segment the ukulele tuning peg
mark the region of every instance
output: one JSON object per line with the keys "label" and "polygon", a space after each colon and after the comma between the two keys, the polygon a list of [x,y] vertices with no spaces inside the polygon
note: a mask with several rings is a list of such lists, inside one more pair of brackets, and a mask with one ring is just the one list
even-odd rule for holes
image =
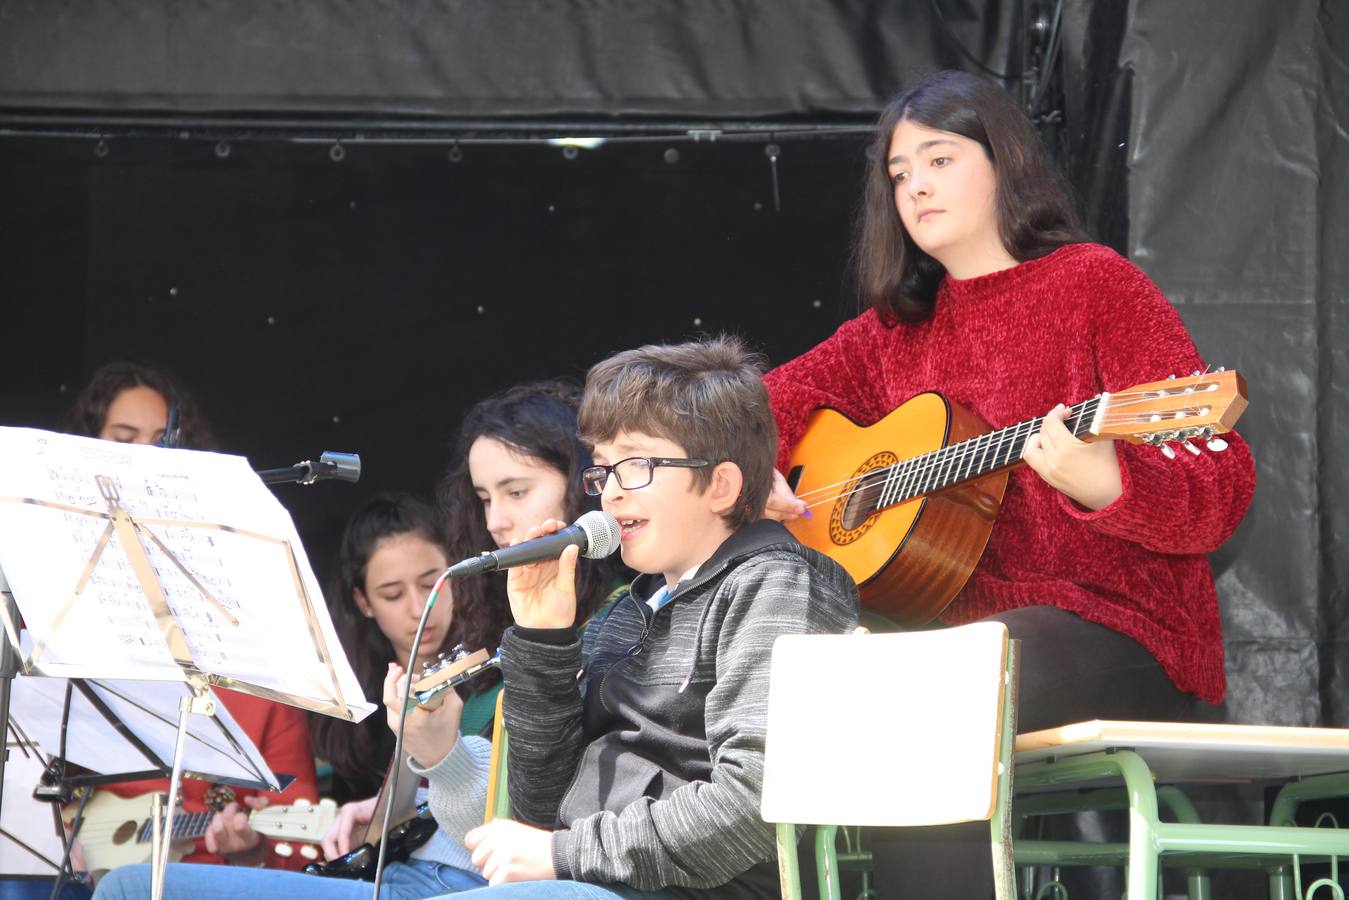
{"label": "ukulele tuning peg", "polygon": [[1209,439],[1206,443],[1207,450],[1217,453],[1224,451],[1228,446],[1228,442],[1221,438],[1216,436]]}
{"label": "ukulele tuning peg", "polygon": [[1226,367],[1225,366],[1221,366],[1216,369],[1217,374],[1218,373],[1222,373],[1226,371]]}
{"label": "ukulele tuning peg", "polygon": [[1175,380],[1177,376],[1174,374],[1172,374],[1167,376],[1167,380]]}
{"label": "ukulele tuning peg", "polygon": [[300,847],[300,855],[309,860],[316,860],[319,856],[317,849],[312,845],[306,844]]}
{"label": "ukulele tuning peg", "polygon": [[293,805],[300,808],[308,807],[313,805],[312,801],[304,798],[300,798],[295,801]]}
{"label": "ukulele tuning peg", "polygon": [[1195,370],[1190,373],[1190,377],[1198,377],[1202,375],[1201,370]]}
{"label": "ukulele tuning peg", "polygon": [[1188,440],[1184,440],[1181,445],[1182,447],[1193,455],[1197,456],[1201,455],[1201,450]]}
{"label": "ukulele tuning peg", "polygon": [[276,844],[274,848],[276,854],[284,858],[288,858],[292,856],[294,852],[294,848],[288,843],[281,842]]}
{"label": "ukulele tuning peg", "polygon": [[1176,457],[1176,453],[1169,444],[1160,444],[1159,448],[1162,454],[1169,460],[1174,460]]}

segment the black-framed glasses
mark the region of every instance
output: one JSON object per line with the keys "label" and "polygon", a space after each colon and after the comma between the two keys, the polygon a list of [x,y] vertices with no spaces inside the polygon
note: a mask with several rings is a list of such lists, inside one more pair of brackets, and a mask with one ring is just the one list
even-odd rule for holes
{"label": "black-framed glasses", "polygon": [[652,482],[655,467],[701,468],[714,464],[707,459],[691,458],[629,457],[610,465],[593,465],[582,470],[581,475],[584,490],[590,496],[600,496],[611,472],[617,480],[623,490],[634,490],[646,487]]}

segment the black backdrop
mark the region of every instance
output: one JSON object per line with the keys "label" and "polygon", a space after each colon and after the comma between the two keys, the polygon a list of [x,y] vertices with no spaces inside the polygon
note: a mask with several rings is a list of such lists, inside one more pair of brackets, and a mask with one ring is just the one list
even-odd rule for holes
{"label": "black backdrop", "polygon": [[[0,335],[0,422],[54,427],[88,373],[107,358],[137,353],[169,363],[199,392],[226,445],[261,465],[285,464],[327,448],[361,451],[368,471],[360,486],[279,487],[321,569],[346,513],[376,488],[431,489],[461,409],[481,395],[529,377],[575,375],[613,349],[722,329],[743,333],[780,361],[819,340],[855,309],[846,281],[846,244],[862,161],[859,129],[889,94],[934,65],[992,71],[1029,103],[1077,186],[1096,233],[1142,265],[1172,298],[1208,359],[1244,370],[1253,402],[1241,428],[1256,453],[1260,481],[1249,518],[1214,561],[1224,613],[1231,691],[1225,714],[1232,720],[1349,725],[1349,609],[1344,570],[1346,476],[1335,450],[1346,443],[1346,142],[1349,30],[1343,5],[1301,2],[1025,2],[648,4],[608,2],[115,4],[70,5],[0,0]],[[585,150],[541,142],[566,135],[604,135],[610,142]]]}
{"label": "black backdrop", "polygon": [[359,486],[279,487],[318,566],[332,555],[345,513],[375,489],[404,488],[427,492],[446,460],[445,444],[469,402],[521,380],[557,375],[581,378],[589,364],[620,348],[724,330],[747,335],[777,360],[804,350],[852,310],[842,286],[847,233],[862,154],[855,138],[784,144],[777,164],[779,212],[763,144],[626,144],[582,151],[569,160],[557,146],[467,147],[453,163],[444,147],[355,145],[335,164],[326,145],[241,142],[222,160],[211,143],[117,139],[100,159],[87,141],[28,140],[0,145],[6,204],[0,218],[0,270],[5,271],[9,329],[30,337],[24,360],[9,354],[5,420],[53,427],[92,367],[112,355],[151,355],[181,373],[199,395],[226,448],[246,454],[256,466],[288,463],[330,449],[358,451],[366,468]]}

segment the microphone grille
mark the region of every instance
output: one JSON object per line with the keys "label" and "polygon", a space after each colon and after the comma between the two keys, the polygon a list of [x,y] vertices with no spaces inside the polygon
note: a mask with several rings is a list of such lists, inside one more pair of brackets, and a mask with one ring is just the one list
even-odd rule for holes
{"label": "microphone grille", "polygon": [[582,549],[582,553],[586,558],[597,559],[608,557],[617,550],[621,541],[621,529],[616,519],[608,513],[601,510],[594,510],[584,514],[577,519],[575,524],[585,533],[587,540],[586,546]]}

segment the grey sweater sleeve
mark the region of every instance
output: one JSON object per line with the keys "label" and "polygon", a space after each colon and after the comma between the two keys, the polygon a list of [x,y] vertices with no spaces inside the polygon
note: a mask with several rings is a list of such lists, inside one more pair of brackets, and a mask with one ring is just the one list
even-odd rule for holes
{"label": "grey sweater sleeve", "polygon": [[770,657],[774,640],[781,634],[846,632],[857,624],[857,590],[821,577],[801,559],[778,555],[745,563],[717,589],[720,621],[708,625],[717,630],[716,683],[706,699],[706,737],[713,766],[710,781],[685,784],[665,799],[631,804],[621,812],[599,812],[555,833],[553,855],[559,874],[583,881],[622,882],[646,891],[671,886],[714,889],[760,863],[774,859],[775,829],[760,817]]}
{"label": "grey sweater sleeve", "polygon": [[503,719],[510,738],[508,744],[508,786],[513,818],[545,830],[555,828],[562,796],[571,781],[584,748],[582,725],[582,700],[577,677],[582,657],[582,643],[579,635],[564,643],[529,640],[513,627],[506,630],[500,646],[503,674],[507,689],[503,706]]}
{"label": "grey sweater sleeve", "polygon": [[439,763],[424,769],[414,759],[409,759],[408,766],[413,773],[427,778],[429,786],[429,805],[432,815],[441,829],[458,844],[463,846],[466,832],[483,823],[486,806],[487,787],[491,750],[491,742],[481,736],[461,736],[452,749]]}

